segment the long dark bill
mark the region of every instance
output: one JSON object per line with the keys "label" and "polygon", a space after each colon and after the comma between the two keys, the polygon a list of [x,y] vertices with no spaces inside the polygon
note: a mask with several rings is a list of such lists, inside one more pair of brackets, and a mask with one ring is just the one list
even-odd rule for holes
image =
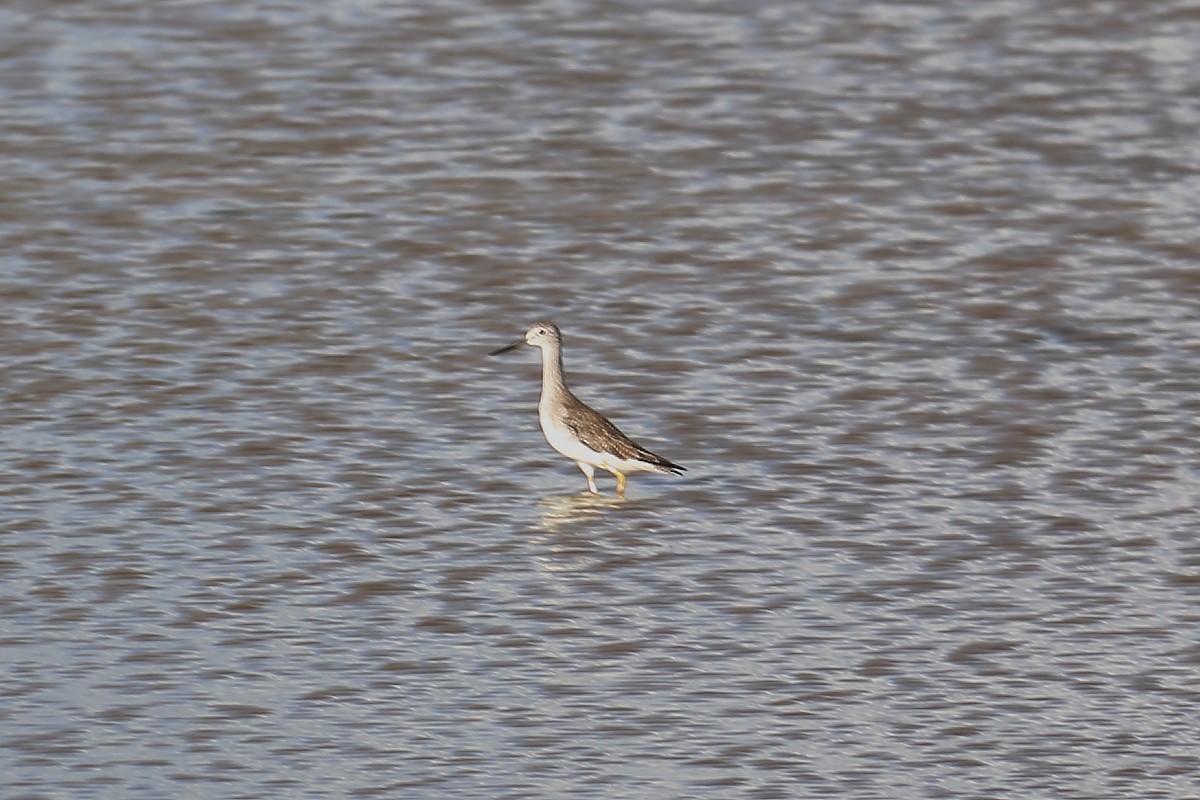
{"label": "long dark bill", "polygon": [[489,356],[496,356],[508,352],[526,344],[523,338],[508,345],[504,346],[489,353]]}

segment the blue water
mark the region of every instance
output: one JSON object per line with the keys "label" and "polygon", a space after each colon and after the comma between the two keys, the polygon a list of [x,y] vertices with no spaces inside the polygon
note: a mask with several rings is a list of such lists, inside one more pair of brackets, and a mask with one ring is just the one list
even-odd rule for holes
{"label": "blue water", "polygon": [[[1199,23],[1184,2],[1110,3],[1086,11],[1054,2],[674,5],[281,3],[19,5],[0,12],[0,94],[5,191],[0,203],[0,766],[5,798],[319,797],[1180,798],[1195,794],[1197,412],[1200,408],[1200,298],[1194,201],[1200,173],[1192,53]],[[548,448],[536,426],[536,356],[486,357],[543,317],[563,327],[571,386],[641,443],[688,468],[685,476],[633,476],[627,501],[587,495],[579,470]]]}

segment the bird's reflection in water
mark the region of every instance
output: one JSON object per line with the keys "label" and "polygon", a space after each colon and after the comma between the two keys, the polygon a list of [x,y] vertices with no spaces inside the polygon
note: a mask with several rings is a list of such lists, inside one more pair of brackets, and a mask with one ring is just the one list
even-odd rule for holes
{"label": "bird's reflection in water", "polygon": [[620,497],[608,495],[595,495],[587,492],[564,495],[553,495],[544,497],[540,502],[542,513],[539,528],[548,532],[556,532],[569,525],[597,515],[608,509],[622,505],[628,501]]}

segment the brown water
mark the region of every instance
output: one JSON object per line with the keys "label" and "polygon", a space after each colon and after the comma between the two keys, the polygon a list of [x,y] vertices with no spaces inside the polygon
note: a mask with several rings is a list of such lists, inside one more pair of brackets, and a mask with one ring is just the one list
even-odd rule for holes
{"label": "brown water", "polygon": [[[1189,2],[574,3],[175,2],[8,3],[0,13],[0,408],[0,769],[4,798],[400,797],[405,798],[1179,798],[1200,796],[1197,493],[1200,392],[1200,79],[1194,65],[1200,14]],[[542,316],[564,327],[568,373],[580,394],[652,449],[689,467],[686,477],[634,476],[627,503],[584,497],[582,477],[537,432],[535,357],[486,358]]]}

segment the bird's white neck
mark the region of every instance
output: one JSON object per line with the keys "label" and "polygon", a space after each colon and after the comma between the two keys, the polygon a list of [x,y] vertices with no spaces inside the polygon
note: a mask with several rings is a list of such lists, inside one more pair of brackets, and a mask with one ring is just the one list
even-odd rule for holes
{"label": "bird's white neck", "polygon": [[562,395],[566,390],[563,369],[561,348],[544,348],[542,352],[542,386],[540,404],[545,404]]}

